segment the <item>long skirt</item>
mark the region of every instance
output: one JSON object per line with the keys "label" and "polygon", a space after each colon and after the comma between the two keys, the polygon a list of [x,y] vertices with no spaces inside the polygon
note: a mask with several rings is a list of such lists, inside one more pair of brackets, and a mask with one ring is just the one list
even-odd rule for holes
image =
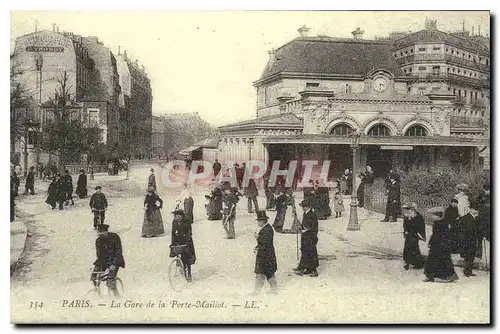
{"label": "long skirt", "polygon": [[222,218],[222,211],[221,213],[222,207],[222,202],[220,197],[215,197],[217,198],[212,198],[207,205],[207,212],[208,220],[221,220]]}
{"label": "long skirt", "polygon": [[75,192],[79,197],[81,199],[86,198],[87,196],[87,187],[82,186],[78,185]]}
{"label": "long skirt", "polygon": [[164,227],[162,217],[160,210],[156,208],[151,210],[146,210],[143,223],[142,230],[142,236],[145,237],[157,236],[164,233]]}
{"label": "long skirt", "polygon": [[317,246],[318,240],[316,232],[306,232],[301,234],[301,256],[299,264],[299,269],[303,270],[304,269],[308,269],[310,270],[315,269],[319,266],[319,262],[317,250]]}
{"label": "long skirt", "polygon": [[428,277],[433,278],[437,278],[447,280],[456,275],[452,261],[451,256],[450,250],[442,245],[431,245],[424,270],[424,274]]}
{"label": "long skirt", "polygon": [[187,244],[186,250],[182,253],[181,258],[184,265],[190,265],[195,264],[196,260],[196,257],[194,245],[192,238],[191,238],[187,241],[186,246]]}
{"label": "long skirt", "polygon": [[51,207],[55,207],[57,203],[57,195],[55,194],[49,194],[49,195],[46,200],[45,202],[51,206]]}
{"label": "long skirt", "polygon": [[278,231],[282,230],[283,229],[286,213],[286,205],[285,207],[281,207],[277,208],[276,212],[276,216],[273,224],[273,228]]}
{"label": "long skirt", "polygon": [[406,264],[410,264],[416,267],[423,267],[425,260],[419,249],[419,239],[409,236],[405,238],[403,254],[403,259]]}

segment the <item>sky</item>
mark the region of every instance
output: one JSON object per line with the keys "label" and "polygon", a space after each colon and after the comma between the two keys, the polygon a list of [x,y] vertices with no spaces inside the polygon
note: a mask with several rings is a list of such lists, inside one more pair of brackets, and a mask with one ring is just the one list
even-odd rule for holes
{"label": "sky", "polygon": [[439,30],[448,31],[462,30],[464,19],[466,30],[477,32],[479,25],[483,35],[489,34],[489,12],[401,12],[269,11],[238,12],[112,11],[13,11],[11,15],[11,51],[18,36],[42,29],[51,30],[54,22],[61,31],[67,31],[86,36],[96,36],[116,54],[119,46],[146,68],[153,90],[153,114],[177,112],[198,112],[203,119],[216,126],[256,118],[256,93],[252,83],[258,80],[268,60],[268,51],[284,44],[298,36],[297,29],[304,25],[311,27],[310,36],[323,35],[338,37],[352,37],[351,32],[358,27],[365,31],[363,39],[371,39],[377,36],[387,36],[390,31],[418,31],[424,28],[425,18],[436,19]]}

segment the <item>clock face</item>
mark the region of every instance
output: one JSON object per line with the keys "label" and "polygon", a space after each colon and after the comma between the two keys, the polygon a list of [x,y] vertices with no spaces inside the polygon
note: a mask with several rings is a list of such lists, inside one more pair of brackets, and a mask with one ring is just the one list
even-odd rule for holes
{"label": "clock face", "polygon": [[387,78],[383,77],[376,77],[373,81],[373,87],[375,91],[379,92],[383,92],[387,90],[388,88],[388,82]]}

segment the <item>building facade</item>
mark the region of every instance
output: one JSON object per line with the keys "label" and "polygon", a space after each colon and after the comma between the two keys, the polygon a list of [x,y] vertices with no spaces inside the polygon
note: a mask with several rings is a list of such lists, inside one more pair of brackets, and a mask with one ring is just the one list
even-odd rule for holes
{"label": "building facade", "polygon": [[162,158],[166,156],[165,147],[165,118],[160,116],[152,115],[152,140],[151,138],[152,145],[152,154],[154,158]]}
{"label": "building facade", "polygon": [[254,83],[257,91],[257,119],[220,127],[221,160],[228,163],[257,159],[264,160],[269,169],[274,161],[279,160],[281,168],[286,168],[291,161],[298,160],[298,176],[302,173],[302,160],[317,160],[320,167],[325,160],[331,161],[328,172],[331,179],[339,176],[347,168],[352,168],[352,146],[359,146],[358,165],[361,169],[369,164],[377,175],[383,176],[392,168],[407,168],[413,166],[440,168],[456,167],[460,168],[477,167],[479,163],[479,150],[488,144],[487,139],[477,137],[453,136],[451,119],[457,97],[445,90],[436,91],[425,94],[414,94],[412,77],[406,74],[393,55],[393,44],[389,41],[362,40],[363,31],[358,28],[353,33],[353,38],[308,37],[309,28],[303,27],[299,30],[300,36],[272,52],[261,78]]}

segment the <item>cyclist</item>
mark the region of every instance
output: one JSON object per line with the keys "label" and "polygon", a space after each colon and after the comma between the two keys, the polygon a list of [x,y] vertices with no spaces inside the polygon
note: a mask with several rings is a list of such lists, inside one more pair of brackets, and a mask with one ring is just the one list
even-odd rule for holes
{"label": "cyclist", "polygon": [[[118,296],[118,291],[116,285],[116,278],[119,267],[125,268],[125,263],[123,255],[121,240],[119,236],[115,233],[108,231],[110,225],[104,224],[98,225],[98,236],[95,242],[97,259],[94,263],[94,272],[108,271],[107,278],[107,285],[115,297]],[[97,275],[93,273],[91,278],[95,286],[97,283]]]}
{"label": "cyclist", "polygon": [[99,219],[100,219],[100,224],[104,224],[105,216],[105,210],[108,206],[108,203],[105,195],[101,192],[102,188],[101,186],[96,186],[95,189],[96,191],[91,197],[89,204],[93,213],[94,213],[94,229],[97,229],[97,227]]}
{"label": "cyclist", "polygon": [[[181,259],[184,265],[185,275],[188,282],[191,282],[191,266],[196,262],[196,258],[194,245],[193,241],[192,236],[191,224],[189,220],[185,215],[185,211],[181,209],[177,209],[171,213],[175,214],[174,215],[174,219],[172,225],[172,234],[171,245],[177,246],[181,245],[185,245],[187,246],[181,256]],[[174,257],[177,255],[170,251],[170,257]]]}

